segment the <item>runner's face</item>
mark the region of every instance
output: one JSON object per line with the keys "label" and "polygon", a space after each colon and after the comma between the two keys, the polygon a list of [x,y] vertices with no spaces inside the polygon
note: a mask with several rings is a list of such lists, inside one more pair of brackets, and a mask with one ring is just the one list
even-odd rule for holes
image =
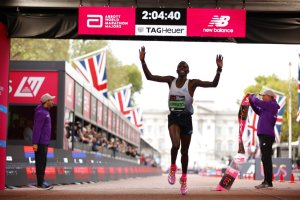
{"label": "runner's face", "polygon": [[189,72],[189,68],[187,64],[185,63],[180,63],[177,68],[177,72],[179,76],[180,74],[182,76],[183,75],[187,75]]}

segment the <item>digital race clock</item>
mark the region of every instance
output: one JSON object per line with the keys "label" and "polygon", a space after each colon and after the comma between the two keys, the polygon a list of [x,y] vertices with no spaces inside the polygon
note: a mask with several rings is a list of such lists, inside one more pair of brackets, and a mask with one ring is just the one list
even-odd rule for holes
{"label": "digital race clock", "polygon": [[159,25],[186,25],[186,9],[182,9],[158,8],[137,8],[136,11],[136,24],[141,24],[148,25],[146,24]]}

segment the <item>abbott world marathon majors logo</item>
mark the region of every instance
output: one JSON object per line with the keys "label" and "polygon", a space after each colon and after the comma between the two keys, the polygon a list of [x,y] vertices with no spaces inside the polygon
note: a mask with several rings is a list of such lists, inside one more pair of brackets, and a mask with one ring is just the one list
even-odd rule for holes
{"label": "abbott world marathon majors logo", "polygon": [[[45,77],[32,77],[24,76],[21,81],[17,88],[15,94],[14,92],[14,97],[35,97],[39,91],[45,79]],[[10,85],[9,87],[9,93],[13,92],[12,91],[12,87]],[[12,82],[10,79],[10,83]]]}
{"label": "abbott world marathon majors logo", "polygon": [[87,27],[90,28],[96,28],[119,29],[123,27],[121,26],[127,26],[129,22],[125,21],[121,21],[121,15],[96,15],[88,14],[87,17]]}
{"label": "abbott world marathon majors logo", "polygon": [[229,25],[230,17],[231,16],[223,15],[214,15],[208,25],[209,28],[203,28],[203,32],[224,33],[233,33],[234,31],[234,30],[229,28],[229,29],[224,27],[227,27]]}

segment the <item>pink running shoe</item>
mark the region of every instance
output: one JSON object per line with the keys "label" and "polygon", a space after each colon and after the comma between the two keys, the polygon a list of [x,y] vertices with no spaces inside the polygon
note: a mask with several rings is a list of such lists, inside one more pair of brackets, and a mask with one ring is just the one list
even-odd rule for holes
{"label": "pink running shoe", "polygon": [[176,180],[176,177],[175,176],[177,168],[170,168],[168,178],[169,185],[170,184],[172,185],[175,184]]}
{"label": "pink running shoe", "polygon": [[181,186],[180,190],[182,195],[186,195],[188,190],[187,187],[187,179],[185,178],[180,178],[180,182]]}

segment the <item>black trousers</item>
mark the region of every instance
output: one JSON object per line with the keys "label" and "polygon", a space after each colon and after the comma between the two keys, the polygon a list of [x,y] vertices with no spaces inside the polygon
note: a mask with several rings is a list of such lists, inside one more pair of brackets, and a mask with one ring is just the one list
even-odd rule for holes
{"label": "black trousers", "polygon": [[275,140],[275,138],[271,136],[265,135],[258,135],[259,139],[259,143],[261,152],[261,159],[263,164],[264,174],[264,182],[265,182],[271,185],[272,183],[272,175],[273,171],[272,158],[273,151],[272,150],[272,146]]}
{"label": "black trousers", "polygon": [[44,181],[45,172],[47,161],[47,157],[48,145],[43,144],[39,144],[38,146],[38,150],[35,153],[35,164],[36,170],[37,182],[37,186],[42,186]]}

